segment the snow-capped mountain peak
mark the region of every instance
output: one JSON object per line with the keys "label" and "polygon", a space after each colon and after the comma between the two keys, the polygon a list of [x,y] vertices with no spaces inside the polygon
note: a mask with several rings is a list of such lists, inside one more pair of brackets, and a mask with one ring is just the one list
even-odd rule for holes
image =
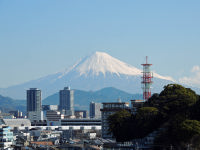
{"label": "snow-capped mountain peak", "polygon": [[[80,76],[83,75],[87,76],[89,75],[98,76],[101,72],[105,77],[106,73],[116,74],[118,76],[122,75],[135,76],[141,76],[142,74],[142,70],[123,62],[115,58],[104,52],[98,52],[98,51],[90,55],[85,57],[78,62],[69,69],[67,71],[63,72],[61,76],[58,77],[61,78],[66,74],[71,71],[73,71],[78,72]],[[156,73],[153,73],[156,78],[167,80],[174,81],[171,77],[163,76],[160,75]]]}
{"label": "snow-capped mountain peak", "polygon": [[108,72],[113,74],[117,74],[119,76],[120,74],[131,75],[141,75],[141,70],[138,69],[123,62],[111,56],[106,53],[102,52],[96,52],[91,55],[86,57],[82,60],[81,59],[80,63],[75,66],[74,69],[75,70],[81,74],[79,75],[85,75],[87,76],[89,74],[95,75],[99,75],[101,73],[105,75]]}
{"label": "snow-capped mountain peak", "polygon": [[[45,97],[58,91],[67,85],[71,85],[70,86],[75,89],[86,90],[98,90],[102,88],[109,87],[116,87],[131,93],[142,93],[141,84],[142,70],[123,62],[103,52],[96,52],[84,58],[79,61],[74,65],[64,71],[49,75],[45,77],[27,82],[1,90],[0,93],[6,96],[10,96],[16,98],[21,99],[25,96],[24,94],[24,90],[33,87],[37,87],[43,91],[43,96]],[[153,86],[153,92],[161,91],[159,90],[165,85],[174,81],[169,77],[162,76],[158,74],[154,73]],[[142,63],[141,61],[137,63]]]}

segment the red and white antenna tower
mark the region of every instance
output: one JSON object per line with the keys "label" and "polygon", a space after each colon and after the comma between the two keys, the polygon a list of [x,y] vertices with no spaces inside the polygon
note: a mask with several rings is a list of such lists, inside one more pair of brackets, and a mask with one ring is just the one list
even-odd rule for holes
{"label": "red and white antenna tower", "polygon": [[142,83],[143,94],[143,98],[146,102],[151,96],[151,84],[153,83],[152,78],[153,78],[153,74],[150,69],[150,66],[153,64],[148,64],[148,56],[146,56],[146,64],[140,64],[143,66],[143,70],[142,74],[143,73],[142,80],[141,84]]}

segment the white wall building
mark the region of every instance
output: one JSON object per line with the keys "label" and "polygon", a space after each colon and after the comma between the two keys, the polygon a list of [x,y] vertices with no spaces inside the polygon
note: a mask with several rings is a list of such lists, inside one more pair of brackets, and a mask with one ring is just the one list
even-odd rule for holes
{"label": "white wall building", "polygon": [[101,103],[99,103],[91,102],[90,105],[90,118],[101,118],[101,110],[100,112],[101,107]]}
{"label": "white wall building", "polygon": [[28,114],[29,117],[28,117],[31,121],[32,123],[35,119],[36,121],[43,120],[43,111],[29,111]]}
{"label": "white wall building", "polygon": [[13,132],[12,132],[10,127],[8,126],[2,126],[4,127],[0,128],[0,150],[2,148],[3,149],[7,149],[11,148],[11,146],[13,143]]}

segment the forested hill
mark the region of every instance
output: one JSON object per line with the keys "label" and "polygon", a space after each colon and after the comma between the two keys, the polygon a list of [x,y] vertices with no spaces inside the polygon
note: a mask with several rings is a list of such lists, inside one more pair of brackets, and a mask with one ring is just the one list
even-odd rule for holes
{"label": "forested hill", "polygon": [[143,138],[147,136],[152,132],[157,131],[157,134],[154,143],[155,146],[154,149],[167,149],[170,145],[177,149],[186,149],[189,144],[192,149],[200,149],[200,100],[199,96],[195,92],[190,89],[177,84],[170,84],[165,86],[163,91],[159,94],[154,94],[143,106],[137,110],[136,114],[132,114],[129,112],[124,110],[114,114],[109,117],[109,129],[113,134],[117,141],[129,141],[133,139],[139,139]]}

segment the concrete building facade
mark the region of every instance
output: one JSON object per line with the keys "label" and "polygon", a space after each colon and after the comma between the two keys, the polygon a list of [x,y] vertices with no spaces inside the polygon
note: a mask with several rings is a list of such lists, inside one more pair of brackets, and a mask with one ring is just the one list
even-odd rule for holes
{"label": "concrete building facade", "polygon": [[44,120],[44,118],[43,111],[29,111],[28,114],[28,120],[29,118],[31,122],[36,121]]}
{"label": "concrete building facade", "polygon": [[65,111],[65,114],[68,116],[74,116],[74,91],[69,89],[71,88],[70,87],[66,87],[62,90],[60,90],[59,95],[59,109],[61,112]]}
{"label": "concrete building facade", "polygon": [[13,143],[13,132],[12,132],[10,127],[8,126],[2,126],[4,127],[0,128],[0,149],[7,149],[11,148],[11,146]]}
{"label": "concrete building facade", "polygon": [[43,116],[44,120],[48,120],[47,119],[46,115],[47,111],[52,111],[50,110],[54,111],[58,111],[58,105],[42,105]]}
{"label": "concrete building facade", "polygon": [[90,105],[90,118],[101,118],[101,110],[100,112],[101,107],[101,103],[99,103],[91,102]]}
{"label": "concrete building facade", "polygon": [[88,118],[88,111],[86,110],[75,110],[75,113],[83,113],[83,117],[81,118]]}
{"label": "concrete building facade", "polygon": [[62,113],[59,111],[52,110],[48,110],[46,113],[47,122],[47,126],[53,126],[57,125],[57,126],[61,125],[61,119],[64,119],[64,114],[60,114]]}
{"label": "concrete building facade", "polygon": [[41,99],[41,90],[40,90],[36,88],[29,88],[31,89],[27,90],[27,114],[28,118],[32,120],[34,119],[41,120],[43,119]]}
{"label": "concrete building facade", "polygon": [[27,112],[32,111],[40,111],[42,110],[41,99],[41,90],[40,90],[36,88],[29,88],[31,89],[27,90]]}

